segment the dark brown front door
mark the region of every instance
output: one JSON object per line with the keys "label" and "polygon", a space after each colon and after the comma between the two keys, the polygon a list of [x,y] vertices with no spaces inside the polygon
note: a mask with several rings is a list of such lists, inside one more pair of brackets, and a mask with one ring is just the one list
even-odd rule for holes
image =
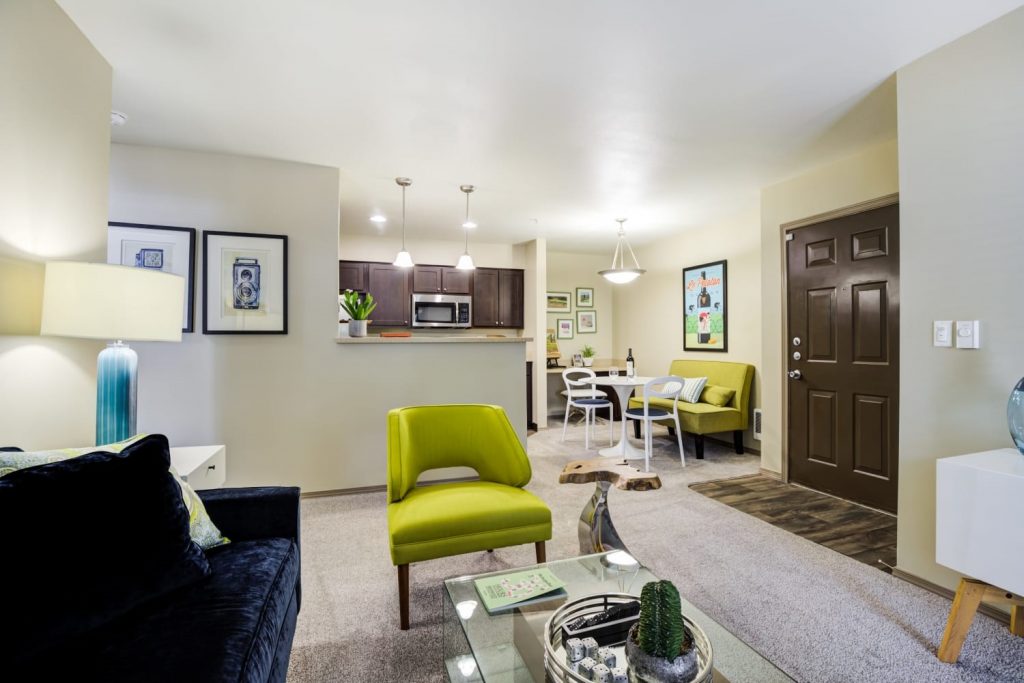
{"label": "dark brown front door", "polygon": [[788,332],[786,343],[789,422],[788,440],[790,481],[895,513],[897,500],[898,441],[899,259],[898,204],[794,229],[787,240]]}

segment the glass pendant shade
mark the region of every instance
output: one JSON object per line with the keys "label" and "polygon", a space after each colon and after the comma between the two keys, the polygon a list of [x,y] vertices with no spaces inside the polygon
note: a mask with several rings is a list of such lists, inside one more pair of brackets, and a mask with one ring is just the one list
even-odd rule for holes
{"label": "glass pendant shade", "polygon": [[1024,453],[1024,377],[1016,385],[1010,395],[1007,406],[1007,417],[1010,434],[1019,452]]}
{"label": "glass pendant shade", "polygon": [[[640,268],[636,257],[625,236],[624,226],[625,218],[615,219],[619,224],[618,240],[613,257],[611,268],[600,271],[598,274],[614,284],[625,284],[631,282],[647,271]],[[625,254],[627,249],[632,259],[634,267],[626,267]]]}
{"label": "glass pendant shade", "polygon": [[404,268],[413,267],[414,263],[410,253],[404,249],[397,254],[397,255],[393,265]]}
{"label": "glass pendant shade", "polygon": [[474,270],[475,266],[471,256],[467,253],[463,253],[465,254],[461,255],[456,266],[456,269],[463,270]]}

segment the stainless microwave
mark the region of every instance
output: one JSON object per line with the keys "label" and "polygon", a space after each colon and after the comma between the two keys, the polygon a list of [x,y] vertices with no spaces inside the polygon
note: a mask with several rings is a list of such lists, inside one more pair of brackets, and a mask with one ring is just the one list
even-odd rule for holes
{"label": "stainless microwave", "polygon": [[412,294],[412,327],[429,328],[467,328],[471,326],[471,305],[472,297],[467,295],[419,294]]}

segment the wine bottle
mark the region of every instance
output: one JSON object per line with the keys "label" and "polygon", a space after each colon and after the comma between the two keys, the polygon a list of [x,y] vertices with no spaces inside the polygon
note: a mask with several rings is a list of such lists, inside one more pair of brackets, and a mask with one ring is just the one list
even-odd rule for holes
{"label": "wine bottle", "polygon": [[628,349],[628,354],[626,358],[626,375],[631,378],[635,376],[635,363],[631,348]]}

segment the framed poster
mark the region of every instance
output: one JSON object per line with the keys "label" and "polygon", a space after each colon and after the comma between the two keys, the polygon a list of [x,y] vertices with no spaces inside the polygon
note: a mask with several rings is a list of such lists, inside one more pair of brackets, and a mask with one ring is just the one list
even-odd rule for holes
{"label": "framed poster", "polygon": [[727,260],[722,260],[683,269],[683,292],[684,350],[726,352],[728,347],[727,316]]}
{"label": "framed poster", "polygon": [[287,334],[287,236],[281,235],[203,231],[203,334]]}
{"label": "framed poster", "polygon": [[196,230],[192,228],[116,222],[108,222],[107,263],[162,271],[184,277],[186,284],[184,308],[182,314],[182,332],[193,333]]}
{"label": "framed poster", "polygon": [[572,339],[574,336],[574,331],[573,326],[575,322],[571,319],[557,319],[557,339]]}
{"label": "framed poster", "polygon": [[576,304],[577,308],[594,308],[594,288],[576,288]]}
{"label": "framed poster", "polygon": [[546,293],[547,307],[547,312],[563,312],[567,313],[571,311],[571,294],[568,292],[554,292],[550,291]]}
{"label": "framed poster", "polygon": [[577,321],[576,329],[578,334],[595,333],[597,332],[596,325],[596,311],[592,310],[588,310],[584,311],[577,311]]}

